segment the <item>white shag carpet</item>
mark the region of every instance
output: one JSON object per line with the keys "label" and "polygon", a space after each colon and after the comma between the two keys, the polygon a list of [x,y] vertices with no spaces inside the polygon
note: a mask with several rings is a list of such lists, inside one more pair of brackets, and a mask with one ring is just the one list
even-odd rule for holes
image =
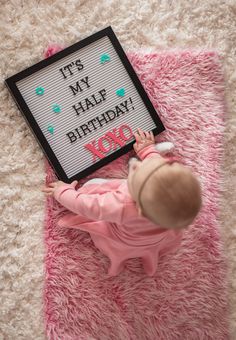
{"label": "white shag carpet", "polygon": [[0,190],[1,194],[0,207],[1,222],[0,245],[0,290],[1,294],[0,317],[0,339],[33,339],[40,340],[45,338],[44,332],[42,307],[43,267],[44,246],[43,241],[44,197],[40,190],[44,180],[44,159],[41,151],[3,83],[4,79],[42,59],[44,51],[49,43],[58,43],[67,46],[109,25],[112,26],[126,51],[141,49],[155,50],[174,49],[215,49],[222,55],[222,63],[225,71],[227,114],[225,137],[225,155],[222,166],[222,196],[221,225],[229,267],[229,287],[231,307],[231,338],[236,340],[236,161],[236,110],[235,106],[236,90],[236,1],[200,0],[165,1],[153,0],[99,0],[66,0],[1,0],[0,21],[0,42],[1,52],[0,65],[1,89],[0,112]]}

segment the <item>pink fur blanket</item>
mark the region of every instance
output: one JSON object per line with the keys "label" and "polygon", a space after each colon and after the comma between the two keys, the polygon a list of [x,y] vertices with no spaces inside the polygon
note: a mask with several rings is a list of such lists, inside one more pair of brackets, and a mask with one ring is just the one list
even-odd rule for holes
{"label": "pink fur blanket", "polygon": [[[45,263],[45,314],[46,332],[48,339],[81,340],[197,340],[203,339],[222,340],[228,339],[228,320],[226,286],[226,267],[221,245],[218,221],[218,206],[224,110],[223,91],[223,80],[218,55],[213,52],[167,52],[169,53],[145,54],[130,53],[129,58],[156,109],[160,114],[167,130],[157,139],[175,142],[177,156],[181,158],[199,174],[203,189],[203,208],[195,224],[185,231],[181,249],[174,255],[162,257],[155,278],[150,278],[145,275],[138,259],[128,261],[126,268],[118,277],[110,278],[106,276],[108,261],[94,246],[88,233],[77,230],[65,230],[58,227],[56,222],[60,209],[53,199],[48,199],[46,206],[45,231],[46,252]],[[96,172],[93,176],[114,177],[124,177],[127,170],[127,162],[130,155],[126,155]],[[51,168],[47,165],[47,181],[53,180],[54,176]],[[55,50],[52,46],[45,55],[53,54]]]}

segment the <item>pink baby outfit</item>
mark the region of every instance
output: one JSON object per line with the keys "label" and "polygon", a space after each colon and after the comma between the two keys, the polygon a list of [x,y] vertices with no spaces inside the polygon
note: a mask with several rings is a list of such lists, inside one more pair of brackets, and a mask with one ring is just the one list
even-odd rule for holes
{"label": "pink baby outfit", "polygon": [[[138,257],[142,259],[144,269],[148,275],[152,276],[156,272],[158,259],[162,255],[170,251],[172,251],[180,245],[182,233],[179,231],[168,229],[162,229],[146,218],[139,215],[135,203],[129,193],[127,181],[123,179],[113,179],[97,184],[92,182],[88,182],[76,191],[71,184],[66,184],[55,191],[54,195],[57,201],[72,212],[59,220],[59,225],[63,227],[72,228],[76,228],[90,233],[92,239],[97,248],[110,259],[111,264],[108,272],[110,276],[118,275],[123,268],[126,260],[130,258],[134,258]],[[138,155],[141,159],[160,156],[152,144],[141,150]]]}

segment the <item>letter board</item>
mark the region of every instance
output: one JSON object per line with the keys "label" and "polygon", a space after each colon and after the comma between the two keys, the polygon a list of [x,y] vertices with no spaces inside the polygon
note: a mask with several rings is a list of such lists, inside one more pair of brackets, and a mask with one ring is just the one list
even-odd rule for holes
{"label": "letter board", "polygon": [[148,131],[152,130],[155,135],[163,131],[164,126],[147,95],[111,27],[108,27],[96,33],[9,78],[5,81],[12,95],[60,180],[67,182],[84,177],[104,165],[131,150],[134,140],[133,134],[138,127]]}

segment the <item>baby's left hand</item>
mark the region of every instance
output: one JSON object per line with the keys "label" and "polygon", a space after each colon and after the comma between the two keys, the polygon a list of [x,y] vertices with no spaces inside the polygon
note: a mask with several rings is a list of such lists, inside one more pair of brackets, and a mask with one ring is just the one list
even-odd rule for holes
{"label": "baby's left hand", "polygon": [[[53,196],[56,189],[67,184],[62,181],[58,181],[50,183],[49,182],[48,186],[44,186],[42,189],[42,193],[43,192],[48,196]],[[75,188],[78,183],[78,181],[74,181],[70,184]]]}

